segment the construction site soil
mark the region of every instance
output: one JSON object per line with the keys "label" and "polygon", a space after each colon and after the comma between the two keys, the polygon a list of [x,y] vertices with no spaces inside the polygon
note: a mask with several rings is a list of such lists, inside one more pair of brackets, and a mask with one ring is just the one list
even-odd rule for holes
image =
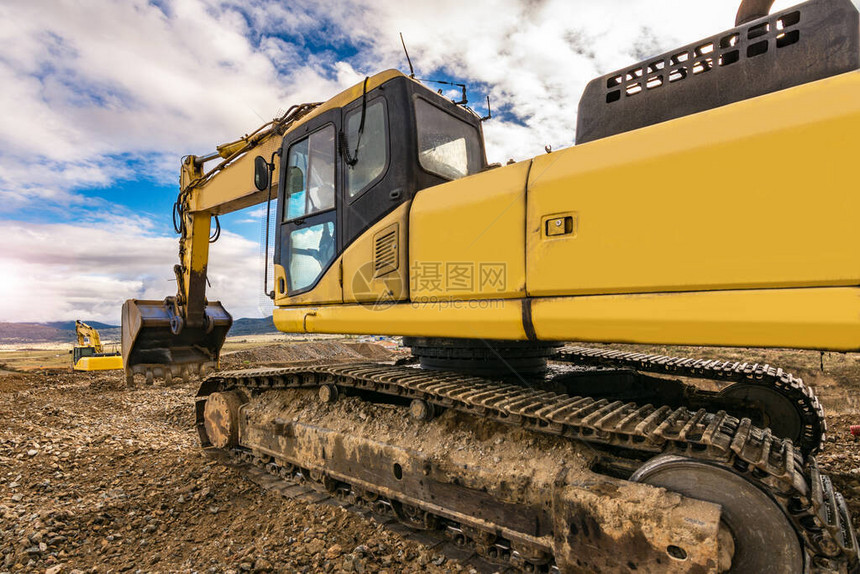
{"label": "construction site soil", "polygon": [[[200,452],[192,414],[197,381],[188,381],[168,387],[156,385],[127,391],[120,373],[80,373],[58,370],[28,373],[0,372],[0,545],[0,572],[45,572],[49,574],[105,572],[477,572],[468,560],[458,561],[440,546],[428,547],[390,527],[339,506],[285,498],[247,478],[245,474]],[[763,358],[796,370],[819,386],[828,413],[829,437],[819,460],[848,501],[857,527],[860,516],[860,446],[847,431],[850,424],[860,424],[860,412],[855,407],[860,372],[852,355],[829,356],[822,373],[815,353],[767,351]],[[231,369],[262,365],[393,360],[395,353],[371,343],[327,342],[271,345],[226,354],[222,366]],[[371,407],[374,415],[366,425],[398,434],[410,433],[404,410]],[[503,461],[510,446],[485,430],[475,440],[490,446],[479,454]],[[714,350],[699,350],[702,356],[714,356]],[[424,444],[434,437],[414,435]],[[311,402],[296,408],[318,408]],[[380,422],[384,410],[389,421]]]}

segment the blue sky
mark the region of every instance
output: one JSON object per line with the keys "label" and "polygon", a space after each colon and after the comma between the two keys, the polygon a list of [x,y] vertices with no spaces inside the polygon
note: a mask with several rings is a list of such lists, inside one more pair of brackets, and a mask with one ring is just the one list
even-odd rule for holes
{"label": "blue sky", "polygon": [[[171,276],[177,248],[169,213],[177,192],[179,160],[185,154],[203,155],[251,130],[297,102],[325,100],[368,75],[389,68],[407,69],[398,33],[403,31],[418,76],[467,82],[470,101],[481,114],[489,93],[496,116],[485,124],[489,161],[520,160],[542,153],[545,145],[563,148],[574,142],[577,103],[585,83],[596,76],[732,26],[737,0],[693,4],[685,0],[493,0],[420,2],[385,0],[339,2],[239,0],[142,0],[89,2],[16,0],[0,4],[0,107],[0,230],[6,245],[0,252],[0,321],[97,320],[117,324],[122,301],[130,297],[160,299],[176,290]],[[223,218],[224,237],[213,246],[210,265],[211,299],[220,298],[236,318],[269,313],[261,301],[260,209],[251,209]],[[779,0],[775,10],[796,2]]]}

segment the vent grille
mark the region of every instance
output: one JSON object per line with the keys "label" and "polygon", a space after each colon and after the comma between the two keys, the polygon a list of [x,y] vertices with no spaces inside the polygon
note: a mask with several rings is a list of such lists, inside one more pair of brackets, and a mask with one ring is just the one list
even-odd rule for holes
{"label": "vent grille", "polygon": [[580,144],[699,112],[854,70],[860,67],[860,21],[857,10],[850,0],[812,0],[650,59],[591,81],[587,87],[580,102],[577,120],[576,144]]}
{"label": "vent grille", "polygon": [[399,261],[398,236],[398,224],[384,230],[376,235],[374,241],[374,278],[391,272],[397,270]]}
{"label": "vent grille", "polygon": [[632,96],[704,73],[718,67],[725,67],[739,62],[742,57],[750,58],[767,53],[770,40],[779,49],[795,43],[800,40],[800,30],[796,28],[800,20],[800,10],[795,10],[775,17],[775,25],[765,22],[747,28],[745,36],[741,27],[717,39],[713,38],[699,45],[692,45],[658,59],[649,63],[609,77],[606,84],[608,90],[605,97],[607,103],[619,102],[623,93],[627,98]]}

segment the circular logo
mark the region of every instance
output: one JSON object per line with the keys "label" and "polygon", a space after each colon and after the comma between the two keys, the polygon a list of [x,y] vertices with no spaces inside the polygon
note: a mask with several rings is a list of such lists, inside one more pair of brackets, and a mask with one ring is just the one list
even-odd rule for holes
{"label": "circular logo", "polygon": [[397,301],[396,297],[402,292],[403,283],[399,273],[394,270],[387,271],[384,275],[377,275],[378,271],[373,262],[368,262],[358,268],[353,275],[351,283],[353,295],[360,304],[375,310],[384,310],[394,305]]}

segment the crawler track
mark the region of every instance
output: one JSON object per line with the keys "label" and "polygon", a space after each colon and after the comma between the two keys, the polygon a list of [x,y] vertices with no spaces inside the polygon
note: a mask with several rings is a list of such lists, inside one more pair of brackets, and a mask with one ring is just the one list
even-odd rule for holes
{"label": "crawler track", "polygon": [[[813,458],[804,459],[791,442],[772,436],[769,430],[753,427],[748,419],[740,420],[725,413],[628,403],[570,396],[451,373],[422,371],[414,368],[373,364],[359,364],[232,371],[222,372],[205,379],[198,396],[198,425],[203,443],[207,442],[202,420],[206,396],[213,392],[238,388],[254,393],[275,389],[302,388],[328,386],[347,392],[369,393],[392,400],[413,400],[525,428],[532,431],[586,442],[638,465],[651,455],[674,454],[720,466],[743,477],[765,492],[778,503],[793,525],[804,548],[808,571],[833,572],[848,571],[857,565],[857,543],[842,496],[834,491],[828,477],[821,475]],[[533,569],[536,565],[527,561],[520,566]],[[490,548],[487,544],[475,543],[476,548]],[[283,473],[272,461],[274,473]],[[347,484],[341,477],[337,482]]]}
{"label": "crawler track", "polygon": [[[786,398],[794,407],[800,418],[802,427],[799,439],[795,440],[795,447],[805,455],[814,454],[819,450],[826,435],[826,425],[823,409],[813,391],[798,378],[780,368],[766,364],[717,360],[708,360],[629,352],[607,349],[576,347],[564,347],[551,360],[564,363],[636,370],[640,372],[754,385],[772,390]],[[711,401],[716,402],[717,393],[696,391],[698,402],[706,404]]]}
{"label": "crawler track", "polygon": [[[529,562],[512,548],[512,543],[497,536],[491,545],[484,544],[478,531],[469,528],[451,519],[418,511],[414,508],[407,509],[377,493],[366,489],[358,489],[346,482],[334,481],[315,471],[294,465],[279,464],[264,456],[259,456],[246,449],[233,449],[228,454],[231,465],[243,468],[250,479],[264,488],[275,491],[285,497],[299,499],[312,504],[335,504],[365,516],[369,516],[405,537],[430,547],[438,548],[441,553],[483,574],[524,571],[558,573],[558,569],[551,564],[536,565]],[[421,524],[412,520],[408,516],[420,516]],[[432,525],[431,530],[426,527],[428,523]]]}

